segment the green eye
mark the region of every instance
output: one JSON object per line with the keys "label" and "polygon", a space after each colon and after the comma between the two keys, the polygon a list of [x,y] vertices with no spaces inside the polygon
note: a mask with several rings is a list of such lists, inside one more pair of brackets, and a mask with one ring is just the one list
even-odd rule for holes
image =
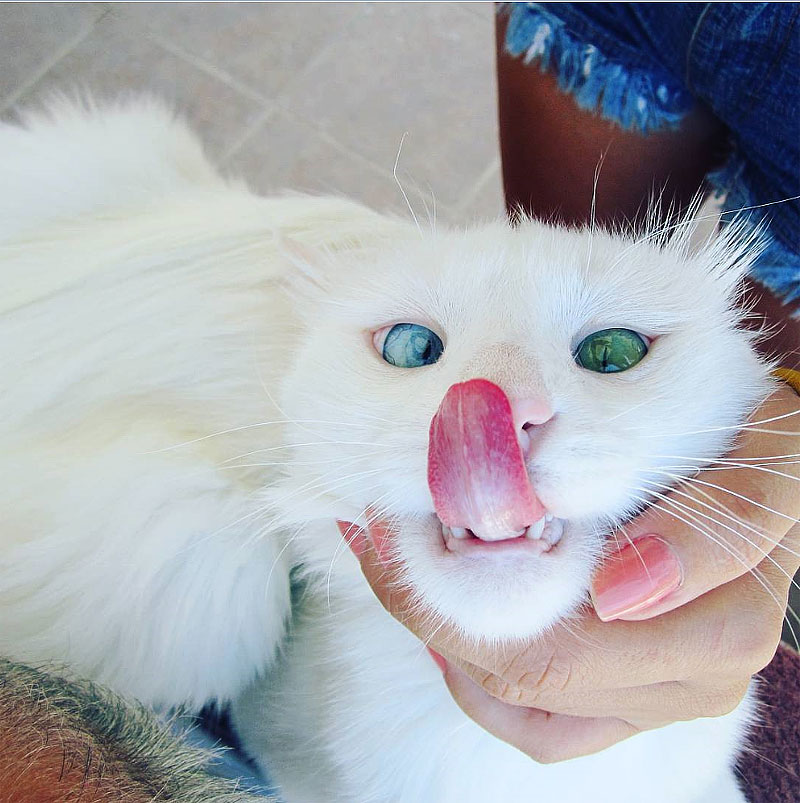
{"label": "green eye", "polygon": [[627,370],[641,361],[648,351],[648,347],[644,338],[633,330],[621,328],[611,328],[594,332],[582,340],[577,349],[574,356],[576,362],[581,368],[602,373],[613,373]]}
{"label": "green eye", "polygon": [[408,323],[401,323],[392,327],[386,335],[382,350],[382,356],[385,361],[396,366],[406,368],[419,367],[437,362],[443,352],[443,345],[441,339],[432,331],[424,326]]}

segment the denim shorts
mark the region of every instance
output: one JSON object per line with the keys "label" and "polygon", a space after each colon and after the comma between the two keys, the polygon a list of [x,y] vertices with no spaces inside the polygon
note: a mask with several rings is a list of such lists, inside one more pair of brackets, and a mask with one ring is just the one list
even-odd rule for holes
{"label": "denim shorts", "polygon": [[725,198],[723,220],[738,212],[746,216],[753,225],[766,224],[771,241],[753,269],[754,277],[787,302],[800,301],[800,3],[504,3],[499,12],[509,15],[505,46],[508,53],[555,75],[562,89],[572,95],[581,107],[595,112],[629,130],[645,133],[676,127],[698,99],[706,104],[728,129],[732,148],[726,163],[708,176],[709,183]]}

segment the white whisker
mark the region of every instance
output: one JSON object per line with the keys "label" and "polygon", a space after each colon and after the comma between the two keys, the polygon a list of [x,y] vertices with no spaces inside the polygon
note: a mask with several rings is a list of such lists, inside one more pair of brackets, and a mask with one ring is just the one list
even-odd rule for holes
{"label": "white whisker", "polygon": [[[785,546],[780,539],[772,539],[761,528],[757,528],[728,511],[713,506],[696,498],[696,497],[677,488],[671,488],[667,484],[657,483],[646,479],[645,483],[670,491],[670,495],[679,495],[718,514],[732,521],[768,542],[772,548],[781,548],[800,559],[800,554]],[[693,511],[698,515],[703,516],[728,531],[741,538],[756,549],[763,551],[756,544],[730,525],[724,523],[701,511]],[[675,500],[676,504],[680,504],[688,510],[693,510],[690,506],[680,503]],[[664,498],[661,494],[651,491],[655,495]],[[707,498],[714,499],[710,495],[706,494]],[[767,556],[767,552],[763,552],[763,556]]]}
{"label": "white whisker", "polygon": [[409,133],[407,131],[403,133],[398,149],[392,173],[394,179],[405,201],[414,222],[420,235],[420,236],[424,236],[416,215],[405,191],[399,179],[397,174],[399,162],[404,142]]}
{"label": "white whisker", "polygon": [[[777,605],[794,636],[792,626],[785,614],[785,605],[780,600],[775,593],[760,576],[757,568],[751,568],[743,558],[729,545],[716,538],[712,532],[703,528],[697,523],[693,523],[682,516],[657,504],[652,507],[675,518],[706,537],[729,554],[736,560],[743,564],[747,572],[751,574]],[[663,501],[672,504],[672,500],[667,497],[663,497]],[[646,503],[645,498],[635,497]]]}
{"label": "white whisker", "polygon": [[733,496],[768,512],[772,513],[793,523],[798,524],[798,519],[792,516],[776,510],[762,503],[756,501],[744,495],[721,486],[700,479],[696,477],[683,477],[679,475],[675,475],[665,471],[658,471],[660,473],[682,482],[701,485],[715,489]]}
{"label": "white whisker", "polygon": [[662,433],[654,434],[644,437],[682,437],[690,435],[705,434],[713,432],[728,431],[739,431],[762,432],[771,434],[795,436],[800,436],[800,430],[796,431],[783,431],[757,428],[764,424],[782,420],[795,416],[800,415],[800,410],[795,410],[781,415],[775,416],[750,423],[746,423],[739,425],[735,425],[716,427],[677,433]]}

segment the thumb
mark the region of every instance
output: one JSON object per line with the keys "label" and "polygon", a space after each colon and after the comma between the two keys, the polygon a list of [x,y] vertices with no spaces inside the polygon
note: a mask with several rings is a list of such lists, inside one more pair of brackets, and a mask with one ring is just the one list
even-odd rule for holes
{"label": "thumb", "polygon": [[800,432],[800,408],[797,395],[787,386],[776,391],[760,409],[755,421],[743,427],[741,446],[726,459],[712,462],[713,467],[683,481],[673,490],[650,482],[656,504],[624,528],[627,544],[606,560],[594,577],[592,595],[596,612],[603,621],[648,619],[680,606],[717,587],[750,571],[765,560],[779,569],[788,586],[799,563],[797,529],[787,536],[800,517],[800,463],[785,458],[796,454]]}

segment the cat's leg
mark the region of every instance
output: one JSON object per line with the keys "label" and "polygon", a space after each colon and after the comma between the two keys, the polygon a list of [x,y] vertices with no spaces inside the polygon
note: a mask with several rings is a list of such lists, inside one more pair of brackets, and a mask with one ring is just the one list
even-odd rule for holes
{"label": "cat's leg", "polygon": [[[221,472],[211,461],[173,451],[151,455],[134,434],[130,442],[103,443],[96,455],[89,454],[94,434],[77,429],[74,445],[64,437],[56,451],[30,438],[19,451],[5,452],[13,472],[2,473],[0,506],[5,524],[0,534],[0,620],[0,654],[29,663],[60,661],[77,675],[89,678],[149,704],[201,706],[208,699],[233,697],[274,655],[289,609],[289,565],[284,542],[264,528],[265,521],[257,494],[234,483],[232,472]],[[179,443],[176,433],[163,432],[156,440],[161,443]]]}

